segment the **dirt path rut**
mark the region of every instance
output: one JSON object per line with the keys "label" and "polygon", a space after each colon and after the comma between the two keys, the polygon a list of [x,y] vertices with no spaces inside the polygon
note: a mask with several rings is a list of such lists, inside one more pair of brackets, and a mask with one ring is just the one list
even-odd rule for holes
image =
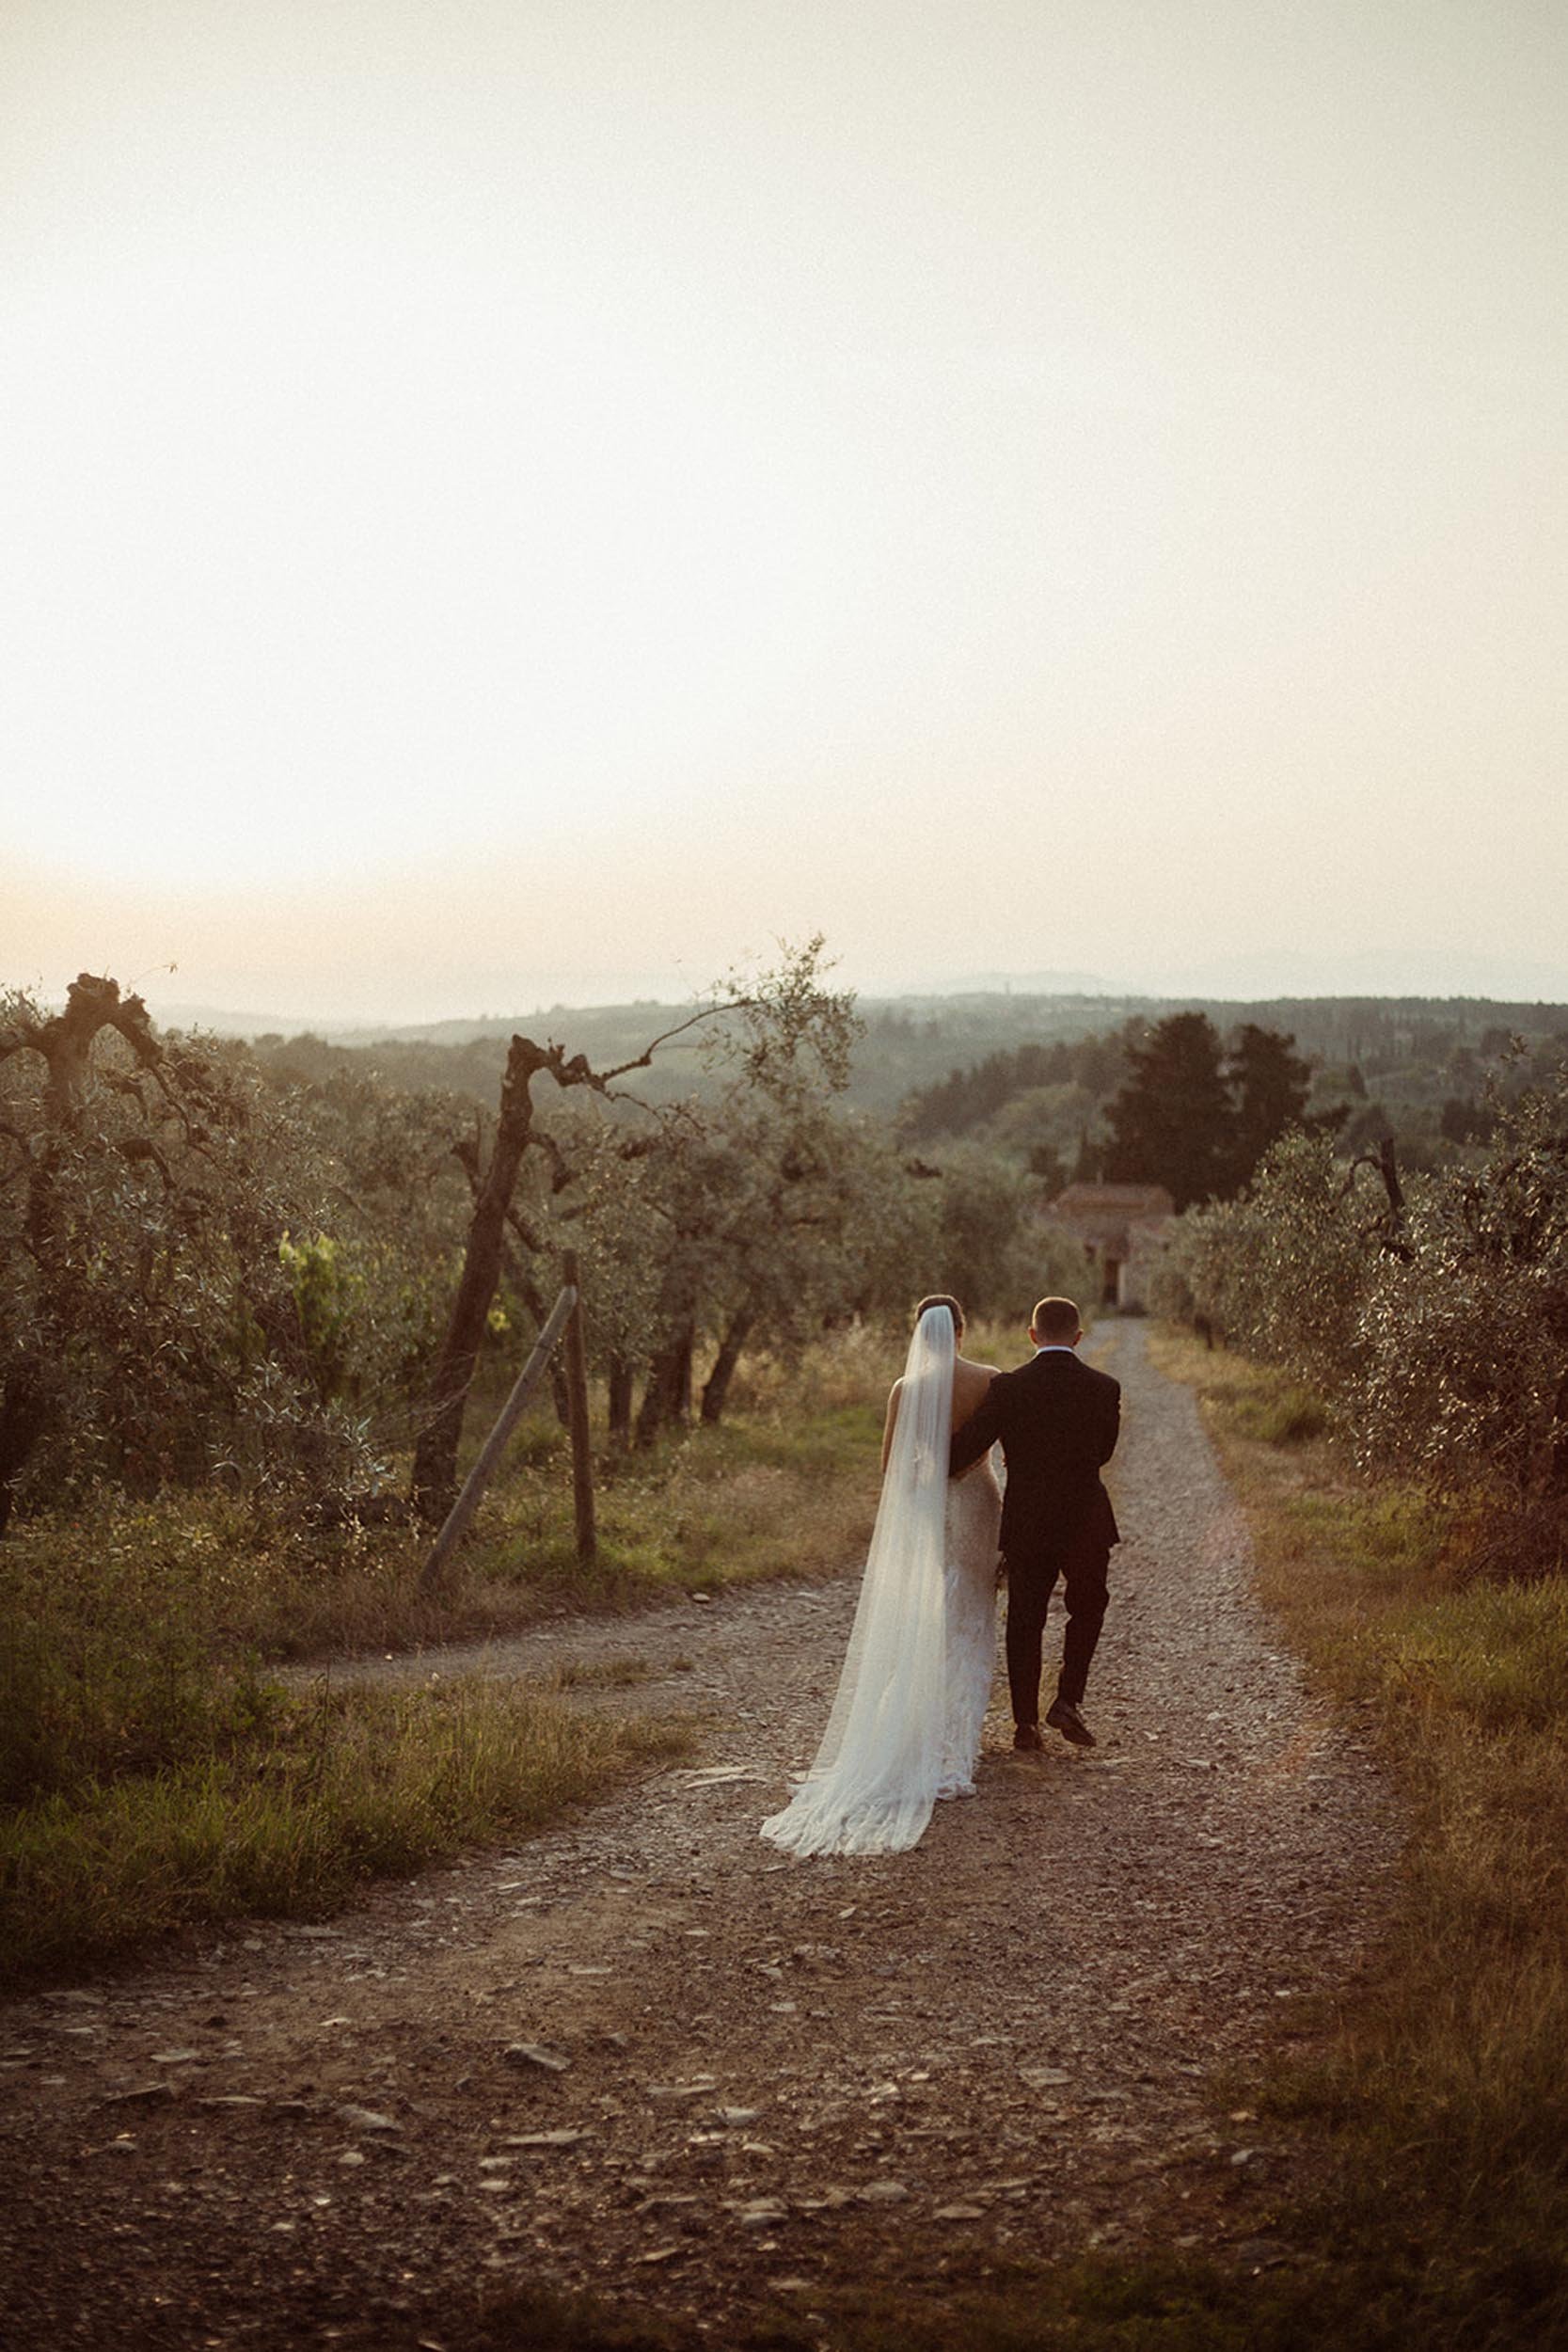
{"label": "dirt path rut", "polygon": [[710,1721],[700,1757],[516,1850],[385,1890],[330,1927],[247,1926],[196,1958],[9,2005],[0,2019],[4,2116],[0,2335],[9,2346],[153,2343],[219,2346],[464,2341],[450,2314],[487,2285],[556,2283],[689,2311],[722,2342],[728,2314],[770,2300],[808,2311],[819,2286],[876,2272],[923,2285],[1090,2244],[1224,2245],[1248,2264],[1275,2259],[1255,2217],[1296,2161],[1288,2140],[1212,2095],[1300,2029],[1376,1927],[1398,1825],[1370,1760],[1314,1701],[1249,1595],[1247,1535],[1187,1394],[1150,1368],[1138,1325],[1097,1334],[1096,1357],[1125,1384],[1112,1605],[1085,1708],[1101,1746],[1014,1757],[1000,1673],[975,1800],[943,1805],[912,1855],[798,1864],[756,1836],[816,1742],[853,1609],[854,1584],[772,1588],[366,1672],[535,1671],[564,1659],[640,1658],[652,1677],[609,1704],[698,1707]]}

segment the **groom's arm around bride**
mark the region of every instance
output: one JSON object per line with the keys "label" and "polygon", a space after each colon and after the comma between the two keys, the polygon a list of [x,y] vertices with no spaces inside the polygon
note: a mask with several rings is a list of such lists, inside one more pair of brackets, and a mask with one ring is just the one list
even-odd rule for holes
{"label": "groom's arm around bride", "polygon": [[1099,1473],[1115,1451],[1119,1426],[1119,1384],[1081,1361],[1075,1350],[1083,1335],[1077,1307],[1064,1298],[1039,1301],[1029,1327],[1036,1352],[1030,1363],[995,1377],[977,1410],[953,1437],[950,1469],[958,1476],[1000,1440],[1007,1470],[1000,1535],[1008,1579],[1006,1649],[1017,1747],[1038,1748],[1042,1631],[1049,1599],[1059,1575],[1064,1580],[1069,1622],[1056,1697],[1045,1719],[1077,1745],[1095,1743],[1079,1711],[1105,1610],[1110,1549],[1119,1539],[1112,1506]]}

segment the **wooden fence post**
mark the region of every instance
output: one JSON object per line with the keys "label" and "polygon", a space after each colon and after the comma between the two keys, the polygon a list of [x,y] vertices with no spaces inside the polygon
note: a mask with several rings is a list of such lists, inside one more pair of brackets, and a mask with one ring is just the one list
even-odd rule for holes
{"label": "wooden fence post", "polygon": [[526,1363],[430,1550],[420,1575],[419,1589],[423,1594],[436,1589],[448,1560],[465,1530],[493,1473],[500,1454],[532,1391],[547,1364],[553,1347],[577,1303],[576,1290],[563,1287]]}
{"label": "wooden fence post", "polygon": [[582,1300],[577,1251],[568,1248],[563,1257],[564,1279],[576,1302],[565,1334],[566,1383],[571,1434],[577,1554],[580,1565],[591,1566],[597,1561],[592,1445],[589,1415]]}

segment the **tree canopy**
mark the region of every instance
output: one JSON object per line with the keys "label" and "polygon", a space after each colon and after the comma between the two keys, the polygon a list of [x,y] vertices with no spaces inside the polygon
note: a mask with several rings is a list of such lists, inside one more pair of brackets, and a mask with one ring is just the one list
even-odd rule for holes
{"label": "tree canopy", "polygon": [[1211,1019],[1199,1011],[1172,1014],[1127,1048],[1128,1075],[1105,1111],[1112,1136],[1103,1155],[1103,1173],[1109,1181],[1161,1183],[1172,1193],[1177,1209],[1232,1196],[1248,1182],[1270,1148],[1291,1128],[1307,1124],[1311,1066],[1294,1051],[1295,1039],[1251,1023],[1243,1025],[1228,1051]]}

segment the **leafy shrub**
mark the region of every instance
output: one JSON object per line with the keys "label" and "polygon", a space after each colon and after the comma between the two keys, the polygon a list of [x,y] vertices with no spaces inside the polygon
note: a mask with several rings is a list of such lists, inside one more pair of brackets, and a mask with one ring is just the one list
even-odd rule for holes
{"label": "leafy shrub", "polygon": [[1568,1486],[1568,1073],[1560,1073],[1554,1086],[1532,1091],[1504,1113],[1482,1166],[1430,1182],[1416,1197],[1408,1228],[1409,1263],[1380,1265],[1362,1317],[1366,1352],[1358,1397],[1375,1452],[1449,1487],[1481,1481],[1499,1485],[1515,1498]]}
{"label": "leafy shrub", "polygon": [[1338,1391],[1361,1353],[1361,1314],[1373,1266],[1373,1253],[1347,1187],[1346,1170],[1327,1135],[1296,1133],[1274,1148],[1243,1199],[1188,1212],[1180,1223],[1156,1284],[1155,1303],[1160,1311],[1180,1311],[1328,1393]]}
{"label": "leafy shrub", "polygon": [[1560,1561],[1568,1524],[1568,1069],[1498,1107],[1491,1144],[1480,1164],[1407,1180],[1402,1214],[1370,1199],[1323,1136],[1294,1136],[1274,1150],[1244,1198],[1183,1217],[1162,1275],[1158,1303],[1275,1364],[1322,1395],[1354,1436],[1363,1461],[1410,1473],[1441,1494],[1489,1492],[1513,1522],[1485,1538],[1483,1555],[1516,1571]]}
{"label": "leafy shrub", "polygon": [[21,995],[0,1004],[0,1519],[15,1492],[33,1503],[84,1492],[99,1477],[142,1494],[261,1462],[277,1477],[309,1465],[323,1478],[364,1475],[363,1441],[319,1375],[282,1237],[307,1224],[323,1230],[332,1174],[238,1048],[154,1033],[137,998],[121,999],[115,983],[84,976],[72,984],[67,1012],[50,1017]]}

